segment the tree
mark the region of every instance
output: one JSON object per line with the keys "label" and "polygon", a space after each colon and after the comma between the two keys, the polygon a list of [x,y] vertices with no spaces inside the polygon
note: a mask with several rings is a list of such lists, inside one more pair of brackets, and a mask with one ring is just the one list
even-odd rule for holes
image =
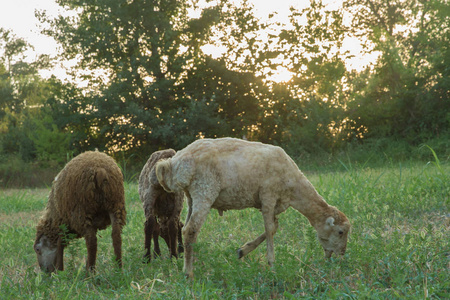
{"label": "tree", "polygon": [[273,95],[266,103],[267,118],[272,119],[270,127],[273,134],[267,134],[286,146],[298,155],[302,151],[315,152],[319,149],[329,151],[333,149],[343,137],[340,133],[345,119],[344,109],[347,101],[344,85],[346,72],[344,61],[348,54],[341,49],[346,30],[343,21],[342,12],[327,10],[322,1],[312,0],[308,8],[301,11],[291,9],[289,29],[283,29],[278,36],[278,46],[277,50],[283,61],[287,62],[288,69],[293,73],[293,78],[287,84],[277,84],[272,87]]}
{"label": "tree", "polygon": [[345,8],[353,13],[352,27],[354,35],[367,37],[373,47],[367,51],[380,51],[380,57],[367,79],[367,84],[354,90],[354,101],[351,106],[352,118],[357,128],[366,127],[368,132],[363,135],[367,138],[392,137],[407,140],[412,143],[419,143],[436,135],[445,133],[449,129],[448,107],[450,107],[448,77],[449,13],[449,4],[445,1],[439,0],[425,1],[403,0],[394,1],[378,0],[370,0],[363,2],[349,0],[344,3]]}
{"label": "tree", "polygon": [[85,127],[78,143],[86,147],[147,154],[157,149],[172,147],[179,149],[200,136],[223,136],[232,133],[241,134],[247,130],[254,118],[244,118],[242,114],[258,114],[258,100],[251,93],[254,74],[237,70],[231,71],[223,59],[216,60],[203,53],[202,47],[210,42],[216,31],[226,30],[227,26],[238,26],[228,37],[246,34],[245,24],[232,22],[237,19],[235,12],[242,16],[246,11],[239,11],[226,1],[218,1],[203,9],[198,18],[189,17],[189,12],[196,8],[190,1],[104,0],[60,0],[56,2],[70,11],[76,11],[76,16],[51,18],[44,13],[38,14],[42,21],[48,24],[47,34],[54,37],[63,47],[63,55],[68,59],[76,58],[80,60],[74,71],[83,72],[83,78],[89,82],[89,89],[64,99],[66,110],[61,116],[78,114],[67,121],[66,128]]}
{"label": "tree", "polygon": [[27,62],[25,52],[32,47],[24,40],[15,36],[11,31],[0,29],[0,130],[1,136],[0,140],[1,152],[8,155],[20,155],[23,160],[29,161],[36,157],[36,149],[33,141],[31,137],[34,133],[36,123],[43,119],[41,108],[44,104],[50,92],[48,83],[39,76],[38,71],[49,66],[50,62],[48,56],[43,55],[31,62]]}

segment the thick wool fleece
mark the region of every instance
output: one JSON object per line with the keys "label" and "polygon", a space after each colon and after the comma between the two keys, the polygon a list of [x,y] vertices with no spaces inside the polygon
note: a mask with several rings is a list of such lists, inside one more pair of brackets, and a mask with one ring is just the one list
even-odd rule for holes
{"label": "thick wool fleece", "polygon": [[155,241],[155,252],[159,253],[159,247],[157,243],[159,232],[167,243],[172,255],[177,256],[177,245],[182,242],[181,233],[181,229],[183,225],[180,220],[180,216],[183,206],[184,194],[181,190],[175,193],[170,193],[164,190],[157,180],[155,172],[155,166],[157,162],[174,156],[176,152],[172,149],[157,151],[152,154],[142,169],[139,179],[139,194],[142,201],[146,219],[145,228],[146,237],[145,246],[148,251],[146,256],[149,258],[150,245],[152,237]]}
{"label": "thick wool fleece", "polygon": [[126,222],[126,215],[123,176],[114,159],[103,153],[95,151],[89,151],[79,155],[71,160],[57,176],[53,182],[46,209],[37,226],[37,240],[44,233],[54,244],[62,232],[60,227],[64,224],[70,232],[79,237],[84,237],[87,227],[93,227],[100,230],[111,224],[109,213],[113,213],[122,228]]}

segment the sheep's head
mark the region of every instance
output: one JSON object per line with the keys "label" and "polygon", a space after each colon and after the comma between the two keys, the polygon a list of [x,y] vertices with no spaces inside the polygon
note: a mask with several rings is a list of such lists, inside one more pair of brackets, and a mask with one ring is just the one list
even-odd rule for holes
{"label": "sheep's head", "polygon": [[328,216],[325,220],[325,222],[316,228],[319,241],[323,248],[325,253],[325,258],[330,258],[333,253],[340,255],[344,255],[346,250],[348,235],[350,228],[350,224],[348,220],[344,214],[337,210],[334,216]]}
{"label": "sheep's head", "polygon": [[34,245],[34,249],[37,255],[38,262],[40,267],[42,271],[49,272],[54,272],[56,267],[57,261],[57,244],[53,242],[44,234],[41,234],[36,240]]}

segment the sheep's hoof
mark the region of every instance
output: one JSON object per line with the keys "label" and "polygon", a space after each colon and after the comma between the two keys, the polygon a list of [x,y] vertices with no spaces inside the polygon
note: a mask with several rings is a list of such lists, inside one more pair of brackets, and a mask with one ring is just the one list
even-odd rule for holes
{"label": "sheep's hoof", "polygon": [[241,248],[240,247],[237,251],[238,259],[242,259],[240,258],[244,257],[244,254]]}
{"label": "sheep's hoof", "polygon": [[143,256],[142,263],[146,264],[150,263],[151,259],[151,256],[146,254]]}
{"label": "sheep's hoof", "polygon": [[96,273],[95,266],[86,266],[86,270],[88,274],[94,274]]}

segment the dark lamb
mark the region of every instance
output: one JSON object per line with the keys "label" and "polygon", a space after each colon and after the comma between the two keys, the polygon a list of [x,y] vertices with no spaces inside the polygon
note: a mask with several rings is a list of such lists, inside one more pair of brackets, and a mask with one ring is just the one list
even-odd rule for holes
{"label": "dark lamb", "polygon": [[139,192],[140,198],[143,204],[146,220],[144,225],[145,239],[144,243],[146,251],[143,259],[148,263],[151,259],[151,244],[153,238],[154,246],[154,257],[161,255],[158,239],[160,235],[165,241],[169,249],[170,255],[177,258],[179,253],[183,252],[182,237],[181,230],[184,224],[179,220],[183,205],[184,197],[184,192],[170,193],[166,192],[159,183],[156,177],[154,166],[160,160],[169,158],[175,155],[176,152],[172,149],[157,151],[152,154],[143,168],[139,178]]}

